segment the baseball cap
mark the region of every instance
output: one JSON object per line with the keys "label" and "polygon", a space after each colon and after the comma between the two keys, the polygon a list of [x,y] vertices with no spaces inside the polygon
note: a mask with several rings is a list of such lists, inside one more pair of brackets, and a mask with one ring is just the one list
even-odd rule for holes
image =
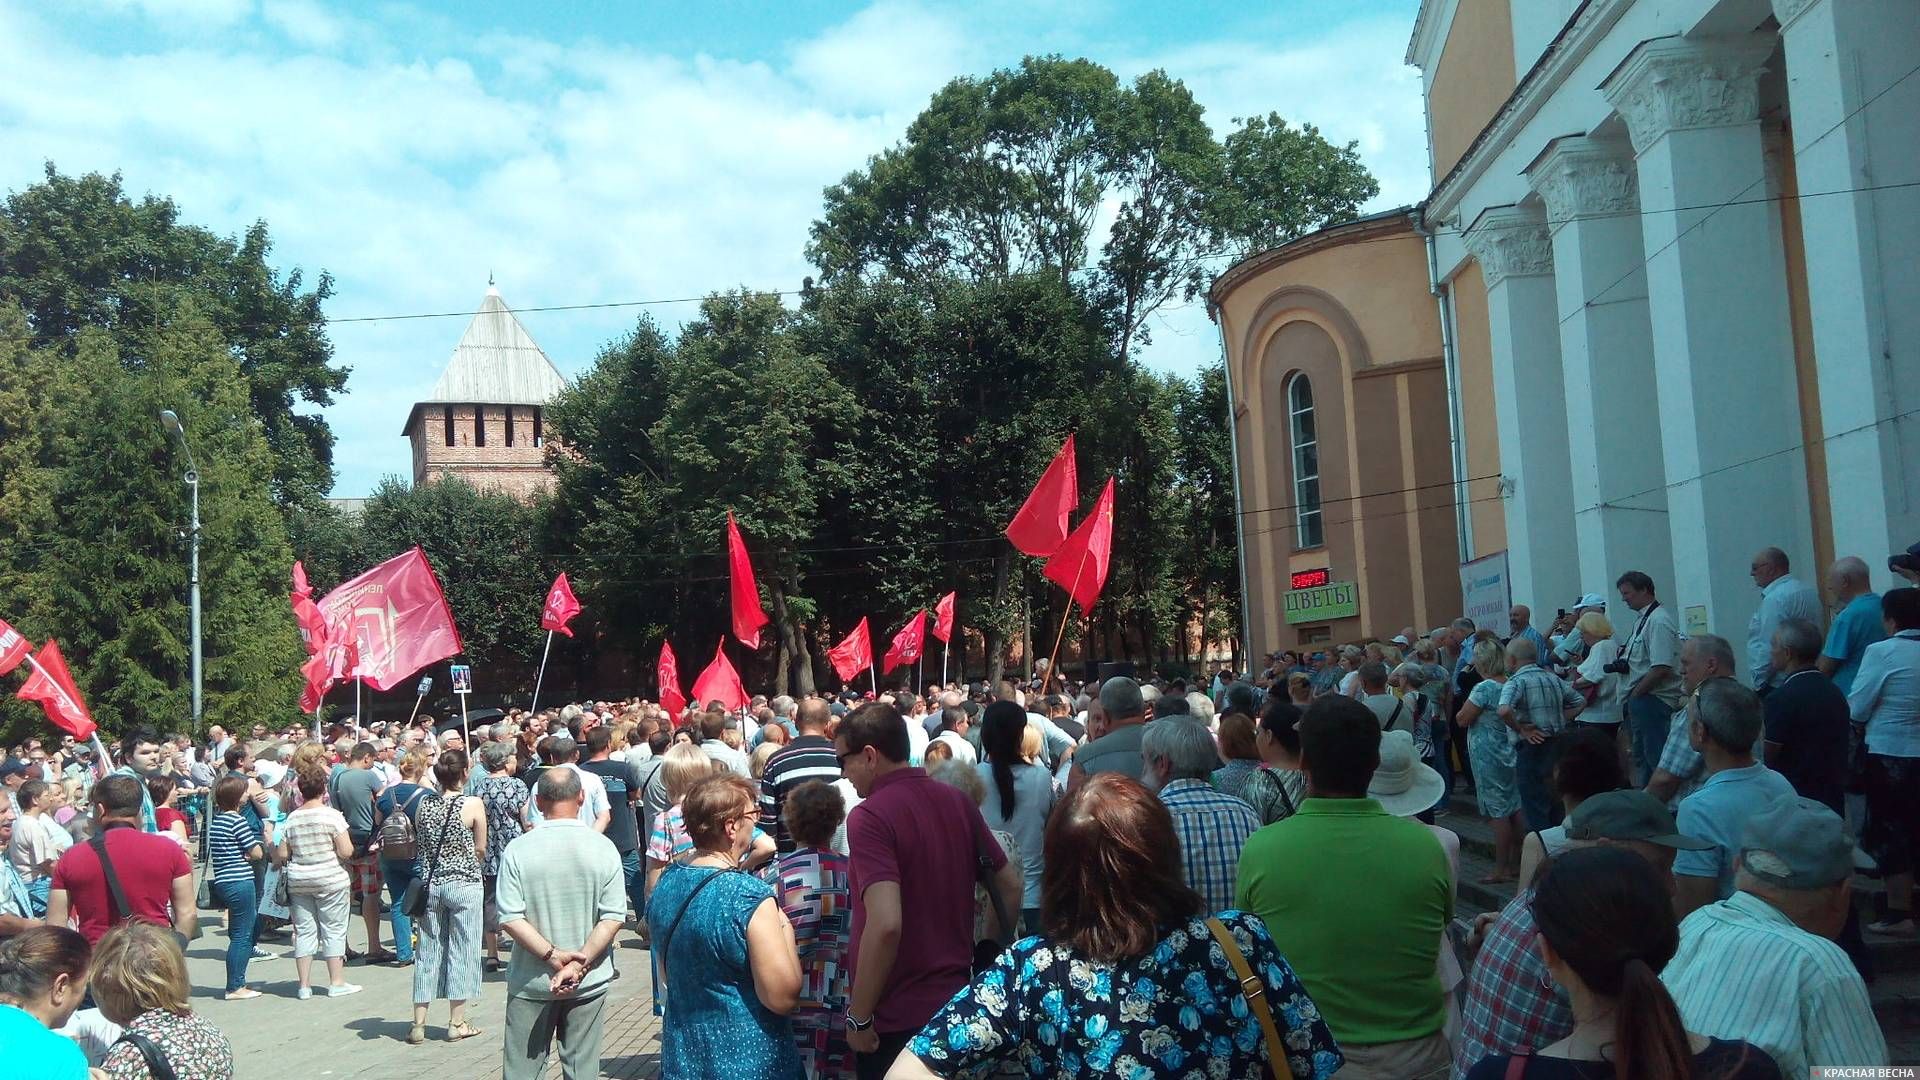
{"label": "baseball cap", "polygon": [[1393,643],[1398,645],[1404,648],[1412,644],[1404,634],[1397,634],[1391,639]]}
{"label": "baseball cap", "polygon": [[1839,816],[1823,803],[1800,796],[1782,796],[1748,818],[1741,841],[1741,865],[1749,874],[1771,884],[1790,889],[1822,888],[1851,878],[1855,870],[1871,868],[1873,862],[1858,851]]}
{"label": "baseball cap", "polygon": [[1605,600],[1599,593],[1586,593],[1580,597],[1574,606],[1577,609],[1584,608],[1605,607]]}
{"label": "baseball cap", "polygon": [[1888,557],[1888,565],[1891,570],[1905,570],[1909,571],[1920,570],[1920,541],[1908,547],[1905,552]]}
{"label": "baseball cap", "polygon": [[1591,796],[1574,809],[1566,824],[1567,839],[1590,841],[1603,839],[1646,842],[1681,850],[1705,850],[1715,846],[1712,842],[1679,835],[1674,817],[1661,801],[1641,790],[1617,790]]}
{"label": "baseball cap", "polygon": [[0,765],[0,780],[15,775],[24,775],[29,772],[26,762],[13,758],[6,758]]}

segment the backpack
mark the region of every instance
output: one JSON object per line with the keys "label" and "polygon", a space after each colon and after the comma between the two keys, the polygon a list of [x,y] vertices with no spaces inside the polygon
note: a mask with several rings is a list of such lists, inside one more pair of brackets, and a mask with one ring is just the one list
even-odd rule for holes
{"label": "backpack", "polygon": [[409,807],[417,807],[420,799],[425,794],[424,789],[413,797],[409,804],[403,804],[396,800],[394,810],[384,818],[377,832],[377,839],[382,860],[399,861],[411,860],[416,857],[418,848],[414,822],[409,811]]}

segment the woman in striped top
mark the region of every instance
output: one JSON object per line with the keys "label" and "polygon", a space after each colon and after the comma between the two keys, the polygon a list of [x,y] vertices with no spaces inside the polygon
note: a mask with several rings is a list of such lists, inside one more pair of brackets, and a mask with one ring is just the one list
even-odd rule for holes
{"label": "woman in striped top", "polygon": [[228,930],[226,1000],[242,1000],[260,997],[260,992],[245,986],[248,966],[254,950],[258,900],[253,864],[262,860],[264,853],[260,829],[240,810],[249,787],[246,777],[232,774],[219,780],[213,789],[217,813],[209,824],[209,846],[214,892],[228,911]]}

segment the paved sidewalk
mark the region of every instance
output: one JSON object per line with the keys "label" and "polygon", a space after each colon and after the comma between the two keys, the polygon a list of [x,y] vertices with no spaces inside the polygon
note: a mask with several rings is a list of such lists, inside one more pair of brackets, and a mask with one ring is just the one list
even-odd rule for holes
{"label": "paved sidewalk", "polygon": [[[405,1042],[411,1020],[411,969],[348,963],[345,978],[366,988],[360,993],[335,1000],[319,993],[305,1002],[294,997],[297,981],[288,939],[267,938],[261,945],[281,958],[251,962],[248,982],[266,996],[243,1002],[222,1001],[226,941],[224,912],[202,911],[205,934],[188,949],[195,1010],[226,1034],[234,1047],[237,1080],[290,1080],[296,1078],[472,1077],[481,1080],[501,1076],[505,997],[502,974],[486,974],[480,998],[468,1005],[468,1018],[483,1034],[457,1043],[444,1042],[448,1006],[439,1000],[429,1008],[426,1044],[412,1047]],[[652,1012],[648,956],[633,934],[623,931],[616,943],[615,961],[619,976],[609,989],[611,1009],[605,1022],[601,1076],[629,1080],[658,1076],[658,1023]],[[348,925],[351,948],[365,949],[363,921],[355,914]],[[326,982],[323,964],[315,961],[315,988]],[[547,1075],[559,1078],[557,1060]]]}

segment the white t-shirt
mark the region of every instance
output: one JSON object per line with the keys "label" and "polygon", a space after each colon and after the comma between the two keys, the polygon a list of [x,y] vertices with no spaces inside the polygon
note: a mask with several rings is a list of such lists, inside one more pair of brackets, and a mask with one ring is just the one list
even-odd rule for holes
{"label": "white t-shirt", "polygon": [[[602,812],[610,812],[610,804],[603,780],[594,773],[583,769],[573,763],[551,766],[557,769],[569,769],[575,772],[581,785],[583,799],[577,815],[578,820],[591,827]],[[537,826],[543,819],[535,798],[528,798],[525,805],[528,824]]]}
{"label": "white t-shirt", "polygon": [[977,755],[972,745],[963,737],[952,731],[943,731],[931,741],[946,744],[952,751],[953,759],[969,766],[977,765]]}
{"label": "white t-shirt", "polygon": [[1576,719],[1587,723],[1616,723],[1622,720],[1620,696],[1624,676],[1604,672],[1604,667],[1619,657],[1620,643],[1611,637],[1599,641],[1590,649],[1587,657],[1576,670],[1579,677],[1597,686],[1597,695],[1592,704],[1582,711]]}
{"label": "white t-shirt", "polygon": [[13,837],[6,854],[23,880],[31,882],[51,875],[38,869],[46,862],[57,860],[72,844],[71,835],[54,821],[48,812],[34,815],[20,815],[15,820]]}

